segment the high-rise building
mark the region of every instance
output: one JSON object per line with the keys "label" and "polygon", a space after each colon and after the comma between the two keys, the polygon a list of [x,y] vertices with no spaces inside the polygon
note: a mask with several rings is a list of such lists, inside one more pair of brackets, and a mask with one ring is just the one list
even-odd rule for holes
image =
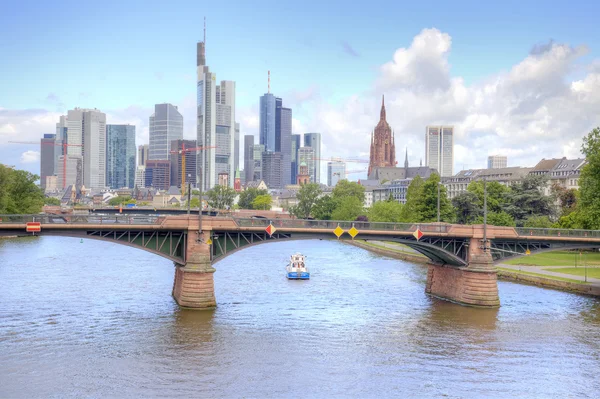
{"label": "high-rise building", "polygon": [[[62,145],[67,142],[68,120],[66,115],[62,115],[56,125],[55,149],[54,152],[55,163],[54,170],[56,175],[60,164],[58,159],[61,155],[65,155],[65,148],[67,148]],[[62,186],[58,187],[62,189]]]}
{"label": "high-rise building", "polygon": [[127,124],[125,125],[114,125],[108,124],[106,127],[106,140],[107,144],[106,151],[106,185],[111,188],[134,188],[136,167],[135,126]]}
{"label": "high-rise building", "polygon": [[498,155],[494,155],[492,156],[488,156],[488,163],[487,168],[490,169],[495,169],[506,168],[507,166],[507,156]]}
{"label": "high-rise building", "polygon": [[155,112],[149,117],[149,147],[148,160],[169,160],[170,141],[183,139],[183,117],[179,112],[177,107],[167,103],[155,104]]}
{"label": "high-rise building", "polygon": [[182,168],[184,158],[185,160],[185,177],[186,187],[190,182],[195,188],[196,182],[197,159],[195,151],[182,151],[185,149],[192,149],[196,147],[196,140],[175,140],[171,142],[171,147],[170,160],[171,164],[170,168],[171,172],[171,185],[181,188],[182,182]]}
{"label": "high-rise building", "polygon": [[302,140],[301,142],[302,136],[301,134],[292,134],[291,137],[291,182],[297,182],[297,176],[299,165],[297,161],[298,150],[301,146]]}
{"label": "high-rise building", "polygon": [[285,187],[282,185],[283,179],[282,165],[283,161],[283,154],[279,152],[271,152],[267,151],[262,154],[262,179],[265,183],[269,189],[281,189]]}
{"label": "high-rise building", "polygon": [[[70,185],[74,185],[77,187],[81,187],[83,184],[83,161],[82,156],[78,155],[67,155],[66,158],[66,167],[59,167],[57,175],[57,185],[60,190],[67,187]],[[61,155],[59,158],[59,163],[63,166],[64,158],[65,156]],[[64,177],[66,172],[66,178]]]}
{"label": "high-rise building", "polygon": [[286,108],[278,104],[276,111],[276,151],[282,153],[282,181],[281,186],[283,187],[286,185],[294,183],[291,179],[291,146],[292,124],[292,111],[290,108]]}
{"label": "high-rise building", "polygon": [[[106,115],[97,109],[84,109],[76,108],[73,110],[69,110],[67,117],[67,154],[82,156],[83,185],[87,188],[92,189],[102,189],[106,187]],[[67,181],[69,174],[73,174],[73,170],[67,173]],[[70,165],[76,165],[74,162]]]}
{"label": "high-rise building", "polygon": [[56,134],[45,134],[41,140],[40,154],[40,184],[42,189],[46,189],[46,177],[55,175],[55,153],[60,151],[60,147],[56,148],[55,143]]}
{"label": "high-rise building", "polygon": [[276,152],[276,103],[278,99],[271,93],[267,93],[260,97],[259,122],[259,132],[260,144],[265,145],[265,151]]}
{"label": "high-rise building", "polygon": [[246,183],[250,182],[254,180],[254,135],[244,135],[244,174]]}
{"label": "high-rise building", "polygon": [[327,178],[328,180],[327,185],[331,187],[335,187],[339,181],[345,179],[346,175],[346,166],[345,162],[337,161],[332,161],[327,163],[327,171],[328,173]]}
{"label": "high-rise building", "polygon": [[170,176],[170,160],[149,160],[146,162],[145,179],[145,187],[152,187],[159,190],[167,190],[171,187]]}
{"label": "high-rise building", "polygon": [[[204,191],[210,189],[217,184],[219,174],[226,173],[232,177],[236,167],[235,154],[235,136],[236,132],[235,113],[235,81],[222,81],[220,86],[216,86],[216,74],[212,73],[206,62],[206,38],[203,42],[197,42],[197,146],[215,147],[217,148],[208,148],[198,152],[197,157],[197,175],[198,185],[201,180]],[[229,185],[233,187],[233,178],[228,178]]]}
{"label": "high-rise building", "polygon": [[261,144],[255,144],[253,147],[253,176],[252,181],[259,181],[263,179],[263,154],[265,151],[265,146]]}
{"label": "high-rise building", "polygon": [[[310,181],[314,183],[317,182],[314,180],[315,174],[316,164],[315,147],[305,146],[298,149],[297,162],[299,166],[303,163],[305,164],[308,169],[308,173],[310,177]],[[297,173],[301,172],[300,171],[299,167]]]}
{"label": "high-rise building", "polygon": [[311,170],[311,165],[308,161],[307,164],[311,173],[311,182],[320,183],[320,173],[321,143],[321,133],[304,133],[304,147],[310,147],[314,149],[314,154],[313,167]]}
{"label": "high-rise building", "polygon": [[145,165],[138,165],[136,169],[135,180],[135,187],[141,188],[145,188],[146,169]]}
{"label": "high-rise building", "polygon": [[389,167],[396,167],[395,154],[395,147],[394,134],[386,119],[386,111],[384,102],[384,98],[382,95],[382,104],[380,112],[380,119],[372,134],[370,150],[370,159],[368,171],[369,175],[374,168]]}
{"label": "high-rise building", "polygon": [[139,166],[145,166],[147,160],[148,160],[149,151],[149,147],[148,143],[143,145],[139,145],[138,147],[137,164]]}
{"label": "high-rise building", "polygon": [[[234,147],[234,171],[238,172],[240,165],[240,124],[236,122],[235,125]],[[241,180],[241,175],[240,178]]]}
{"label": "high-rise building", "polygon": [[453,175],[453,138],[454,126],[426,126],[426,137],[425,160],[426,166],[436,170],[443,177],[449,177]]}

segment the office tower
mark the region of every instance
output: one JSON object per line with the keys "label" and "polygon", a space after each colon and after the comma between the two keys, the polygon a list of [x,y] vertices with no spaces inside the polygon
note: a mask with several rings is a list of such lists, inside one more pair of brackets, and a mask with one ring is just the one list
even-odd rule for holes
{"label": "office tower", "polygon": [[263,154],[265,150],[265,146],[261,144],[255,144],[253,147],[253,176],[252,181],[259,181],[263,179],[263,168],[262,166]]}
{"label": "office tower", "polygon": [[370,152],[370,158],[368,172],[369,176],[375,168],[388,167],[396,167],[395,154],[395,145],[394,134],[386,119],[386,112],[383,95],[382,97],[382,104],[380,112],[380,119],[373,131],[371,139]]}
{"label": "office tower", "polygon": [[[66,115],[62,115],[56,125],[55,148],[55,152],[54,156],[55,162],[54,170],[56,175],[58,170],[61,165],[58,161],[58,159],[61,155],[65,155],[65,148],[62,143],[67,143],[68,120]],[[62,186],[58,187],[62,189]]]}
{"label": "office tower", "polygon": [[[67,117],[67,154],[82,156],[82,162],[83,184],[86,188],[93,189],[104,189],[106,186],[106,115],[97,109],[84,109],[76,108],[73,110],[69,110]],[[74,171],[67,172],[67,180],[69,175]]]}
{"label": "office tower", "polygon": [[[297,161],[299,166],[303,163],[306,164],[310,178],[310,182],[314,183],[315,170],[316,166],[315,153],[315,148],[306,146],[298,149],[298,157]],[[297,173],[299,173],[299,167]]]}
{"label": "office tower", "polygon": [[143,145],[139,145],[138,147],[137,164],[139,166],[145,166],[147,160],[148,160],[149,151],[149,147],[148,143]]}
{"label": "office tower", "polygon": [[276,152],[276,97],[271,93],[267,93],[260,97],[259,122],[259,134],[260,144],[265,146],[265,151]]}
{"label": "office tower", "polygon": [[490,169],[495,169],[506,168],[507,166],[507,156],[498,155],[494,155],[492,156],[488,156],[488,164],[487,168]]}
{"label": "office tower", "polygon": [[291,181],[292,183],[297,181],[297,176],[299,165],[297,161],[298,150],[301,146],[301,141],[302,137],[301,134],[292,134],[291,137]]}
{"label": "office tower", "polygon": [[[233,181],[235,162],[235,82],[231,81],[221,81],[220,85],[215,87],[216,127],[215,125],[216,149],[210,154],[214,154],[215,160],[215,178],[222,183],[226,181],[228,186],[233,187]],[[228,175],[226,180],[222,178],[219,180],[218,176],[224,174]]]}
{"label": "office tower", "polygon": [[125,125],[114,125],[108,124],[106,127],[106,140],[107,144],[106,153],[106,185],[111,188],[134,188],[136,167],[135,126],[127,124]]}
{"label": "office tower", "polygon": [[[196,140],[173,140],[171,144],[170,154],[171,186],[177,186],[178,188],[182,188],[182,179],[184,179],[186,185],[185,190],[187,190],[187,185],[191,183],[192,187],[195,187],[196,183],[197,158],[196,151],[182,151],[185,149],[192,149],[196,148]],[[185,178],[183,178],[182,169],[184,158],[185,160]]]}
{"label": "office tower", "polygon": [[135,187],[141,188],[145,188],[146,169],[145,165],[140,165],[136,167],[135,182]]}
{"label": "office tower", "polygon": [[292,124],[292,109],[283,107],[279,98],[276,109],[276,152],[280,152],[282,155],[282,181],[281,186],[284,187],[284,186],[292,183],[291,176],[291,146]]}
{"label": "office tower", "polygon": [[250,182],[254,180],[254,153],[253,149],[254,145],[254,135],[244,135],[244,174],[246,183]]}
{"label": "office tower", "polygon": [[[70,185],[74,185],[77,187],[81,187],[83,184],[82,177],[83,179],[83,161],[82,156],[78,155],[61,155],[59,158],[59,162],[62,166],[66,156],[66,167],[61,166],[58,170],[57,177],[57,184],[59,189],[67,188]],[[65,171],[66,173],[66,179],[65,176]]]}
{"label": "office tower", "polygon": [[149,160],[146,162],[145,181],[145,187],[152,187],[159,190],[168,190],[171,184],[170,179],[170,160]]}
{"label": "office tower", "polygon": [[269,152],[267,151],[262,154],[262,178],[269,189],[281,189],[285,187],[282,185],[283,179],[282,165],[283,161],[283,154],[279,152]]}
{"label": "office tower", "polygon": [[[238,172],[240,165],[240,124],[236,122],[235,124],[234,149],[234,171]],[[240,178],[241,180],[241,175]]]}
{"label": "office tower", "polygon": [[425,157],[426,166],[436,170],[441,177],[449,177],[453,175],[453,132],[454,128],[451,126],[426,126],[426,142]]}
{"label": "office tower", "polygon": [[149,117],[149,147],[148,160],[169,160],[170,142],[176,140],[183,139],[183,117],[179,112],[177,107],[167,103],[155,105],[155,112]]}
{"label": "office tower", "polygon": [[327,185],[331,187],[335,187],[340,180],[344,180],[346,177],[346,166],[345,162],[337,161],[327,162],[327,168],[328,174],[327,178],[328,180]]}
{"label": "office tower", "polygon": [[304,147],[312,147],[314,150],[314,165],[312,171],[310,167],[310,163],[306,162],[311,172],[311,182],[320,183],[320,169],[321,147],[321,133],[304,133]]}
{"label": "office tower", "polygon": [[60,147],[55,148],[55,142],[56,134],[45,134],[41,140],[40,154],[40,185],[42,189],[46,189],[46,177],[55,175],[55,152],[60,152]]}

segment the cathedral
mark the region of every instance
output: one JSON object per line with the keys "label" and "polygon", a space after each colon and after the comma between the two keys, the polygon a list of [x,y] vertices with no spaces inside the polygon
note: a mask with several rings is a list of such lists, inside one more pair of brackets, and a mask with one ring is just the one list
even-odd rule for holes
{"label": "cathedral", "polygon": [[368,173],[369,176],[375,168],[384,167],[396,167],[395,154],[395,149],[394,136],[391,128],[386,119],[386,113],[384,101],[384,97],[382,97],[382,104],[380,114],[380,119],[373,132],[371,137],[370,158]]}

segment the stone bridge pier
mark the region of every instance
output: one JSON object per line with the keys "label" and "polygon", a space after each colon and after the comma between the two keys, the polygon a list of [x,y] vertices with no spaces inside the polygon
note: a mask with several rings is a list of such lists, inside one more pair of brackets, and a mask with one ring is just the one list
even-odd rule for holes
{"label": "stone bridge pier", "polygon": [[206,309],[216,308],[216,304],[213,274],[216,270],[212,267],[210,251],[210,246],[204,242],[209,238],[208,232],[203,232],[202,241],[198,242],[198,230],[189,230],[187,235],[186,250],[186,265],[175,263],[175,274],[173,290],[173,296],[176,302],[183,308]]}
{"label": "stone bridge pier", "polygon": [[460,267],[430,263],[428,267],[426,293],[444,299],[466,305],[484,307],[500,307],[497,282],[497,273],[493,263],[493,259],[490,250],[484,251],[482,247],[483,232],[470,239],[468,254],[468,266]]}

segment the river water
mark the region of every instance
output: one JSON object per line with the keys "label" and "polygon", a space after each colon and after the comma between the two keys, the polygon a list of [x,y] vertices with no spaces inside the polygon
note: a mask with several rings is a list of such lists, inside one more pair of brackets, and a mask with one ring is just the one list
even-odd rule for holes
{"label": "river water", "polygon": [[[271,243],[248,248],[218,262],[214,274],[218,307],[215,311],[181,311],[170,296],[174,274],[172,262],[141,250],[105,242],[54,237],[0,240],[0,397],[220,397],[233,398],[356,397],[367,398],[396,397],[503,398],[512,396],[537,398],[600,397],[600,300],[531,286],[499,282],[502,307],[496,310],[469,308],[431,298],[425,294],[426,267],[384,257],[335,241],[303,241]],[[283,267],[291,252],[305,252],[312,273],[310,281],[286,281]]]}

